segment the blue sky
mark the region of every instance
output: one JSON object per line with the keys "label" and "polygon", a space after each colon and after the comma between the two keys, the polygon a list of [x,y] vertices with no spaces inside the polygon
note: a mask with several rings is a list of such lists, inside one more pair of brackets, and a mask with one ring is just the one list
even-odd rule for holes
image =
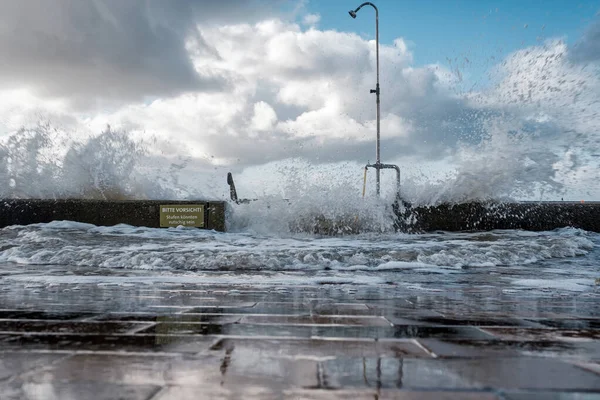
{"label": "blue sky", "polygon": [[[511,52],[530,45],[539,44],[548,38],[561,37],[569,43],[575,43],[600,10],[600,0],[579,1],[553,0],[507,0],[501,1],[471,0],[378,0],[373,2],[380,9],[380,41],[385,44],[391,44],[395,38],[402,37],[410,44],[416,66],[434,63],[448,64],[448,59],[457,60],[467,72],[475,75],[483,73],[485,69]],[[354,21],[346,12],[361,4],[361,0],[308,0],[305,5],[306,12],[319,14],[321,18],[318,28],[355,32],[366,38],[374,38],[374,10],[370,7],[363,8]],[[465,65],[465,57],[470,61]]]}

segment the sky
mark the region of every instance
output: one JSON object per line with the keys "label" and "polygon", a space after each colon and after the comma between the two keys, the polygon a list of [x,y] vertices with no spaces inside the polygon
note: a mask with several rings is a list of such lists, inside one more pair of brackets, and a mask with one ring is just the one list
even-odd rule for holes
{"label": "sky", "polygon": [[[498,49],[503,48],[503,55],[523,47],[537,44],[542,40],[554,37],[564,37],[568,43],[573,43],[584,33],[585,29],[594,19],[600,7],[600,1],[531,0],[525,2],[517,0],[490,1],[450,0],[432,0],[424,1],[402,0],[381,0],[376,3],[380,11],[380,41],[385,44],[391,44],[395,38],[402,37],[414,44],[416,64],[429,64],[442,61],[454,54],[469,54],[498,55]],[[306,2],[306,8],[309,12],[321,15],[320,27],[324,29],[336,29],[342,31],[354,31],[366,37],[375,38],[374,11],[368,7],[362,10],[356,20],[351,19],[345,11],[360,5],[361,1],[333,0]]]}
{"label": "sky", "polygon": [[[116,167],[114,148],[144,149],[146,164],[164,167],[164,175],[181,174],[174,180],[214,196],[226,171],[233,171],[252,195],[281,190],[276,183],[302,168],[306,185],[332,181],[344,186],[362,185],[361,165],[374,160],[375,107],[373,94],[375,71],[374,9],[366,7],[353,20],[347,12],[361,4],[345,0],[225,0],[217,1],[106,0],[0,1],[0,177],[28,196],[31,187],[68,187],[76,181],[66,167],[83,169],[94,184],[109,174],[116,183],[127,181],[129,191],[139,179],[132,164]],[[382,161],[401,165],[406,196],[432,202],[498,197],[587,199],[600,197],[598,159],[600,152],[600,1],[559,1],[377,0],[380,13],[381,108]],[[108,125],[124,137],[105,135]]]}
{"label": "sky", "polygon": [[[570,44],[575,44],[600,9],[600,1],[530,0],[477,1],[467,0],[380,0],[375,4],[380,10],[380,40],[382,44],[392,44],[395,38],[403,37],[413,51],[415,66],[440,63],[450,67],[449,60],[462,60],[461,64],[471,75],[471,80],[485,80],[486,69],[512,52],[524,47],[532,46],[551,38],[560,37]],[[306,2],[306,10],[320,16],[319,28],[359,33],[364,38],[375,39],[374,12],[370,7],[363,9],[356,20],[350,19],[346,9],[354,9],[363,2],[342,0]],[[466,57],[471,63],[464,63]]]}

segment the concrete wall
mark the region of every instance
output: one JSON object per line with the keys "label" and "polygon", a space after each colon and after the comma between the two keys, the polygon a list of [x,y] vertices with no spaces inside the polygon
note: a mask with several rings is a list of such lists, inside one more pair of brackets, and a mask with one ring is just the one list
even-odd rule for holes
{"label": "concrete wall", "polygon": [[0,227],[5,227],[11,225],[24,225],[36,223],[45,223],[57,220],[68,220],[93,224],[100,226],[110,226],[122,223],[135,226],[160,227],[159,205],[167,204],[185,205],[190,204],[203,204],[205,212],[204,218],[205,224],[205,229],[213,229],[219,231],[225,231],[225,202],[189,201],[155,200],[137,200],[119,201],[67,199],[63,200],[27,199],[8,199],[0,201]]}
{"label": "concrete wall", "polygon": [[521,229],[534,231],[551,230],[563,227],[573,227],[595,232],[600,232],[600,202],[533,202],[511,203],[472,203],[453,204],[445,204],[429,207],[394,207],[399,218],[397,226],[401,231],[423,232],[439,230],[448,231],[466,231],[500,229]]}

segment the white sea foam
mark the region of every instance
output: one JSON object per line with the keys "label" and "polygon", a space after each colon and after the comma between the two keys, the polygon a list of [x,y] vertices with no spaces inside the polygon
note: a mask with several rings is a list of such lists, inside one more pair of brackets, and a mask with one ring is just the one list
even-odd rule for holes
{"label": "white sea foam", "polygon": [[260,275],[260,279],[256,279],[256,275],[238,274],[207,274],[197,273],[195,274],[172,275],[164,274],[160,275],[130,276],[98,276],[64,275],[58,276],[44,275],[40,276],[30,275],[18,275],[6,277],[7,280],[18,282],[27,282],[27,285],[38,285],[35,287],[45,287],[60,284],[95,284],[99,286],[129,286],[133,284],[153,285],[158,283],[163,284],[169,284],[238,285],[250,282],[254,285],[309,285],[332,284],[381,284],[385,282],[383,278],[366,275],[340,276],[296,276],[289,274]]}
{"label": "white sea foam", "polygon": [[556,279],[552,280],[546,279],[520,279],[512,281],[513,285],[519,286],[530,289],[547,290],[558,290],[578,292],[582,292],[594,287],[594,279]]}
{"label": "white sea foam", "polygon": [[511,266],[530,265],[546,260],[560,260],[586,255],[595,248],[595,235],[574,229],[538,233],[514,231],[499,231],[490,233],[409,235],[403,234],[368,234],[323,238],[305,235],[278,237],[248,233],[224,233],[191,229],[155,229],[126,226],[102,227],[72,222],[58,221],[53,223],[7,228],[0,231],[0,261],[26,265],[62,265],[98,267],[103,268],[178,271],[319,271],[324,270],[347,271],[456,273],[465,268],[485,268],[495,266]]}

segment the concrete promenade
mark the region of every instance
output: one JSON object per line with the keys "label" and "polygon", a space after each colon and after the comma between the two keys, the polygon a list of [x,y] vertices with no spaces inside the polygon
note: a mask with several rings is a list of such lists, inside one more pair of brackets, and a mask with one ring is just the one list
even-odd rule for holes
{"label": "concrete promenade", "polygon": [[389,285],[372,286],[340,285],[290,286],[233,285],[225,287],[193,284],[121,284],[83,281],[70,283],[41,284],[3,281],[0,273],[0,399],[103,399],[160,400],[212,399],[562,399],[600,399],[600,303],[597,292],[571,296],[510,295],[489,287],[475,287],[458,292],[438,291],[416,292]]}

